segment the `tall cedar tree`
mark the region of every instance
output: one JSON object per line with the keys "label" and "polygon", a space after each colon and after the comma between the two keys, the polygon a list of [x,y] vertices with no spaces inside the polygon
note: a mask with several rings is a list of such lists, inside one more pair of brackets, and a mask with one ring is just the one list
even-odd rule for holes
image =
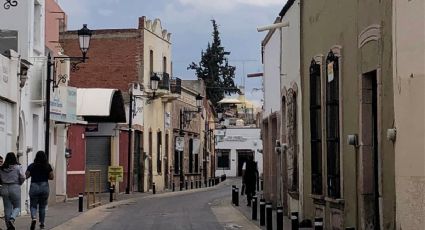
{"label": "tall cedar tree", "polygon": [[205,52],[203,50],[201,53],[201,61],[197,64],[192,62],[187,69],[195,70],[197,75],[198,79],[203,79],[205,83],[206,87],[206,95],[209,100],[216,106],[218,102],[224,98],[225,94],[230,95],[233,93],[238,93],[239,89],[235,85],[234,81],[235,75],[235,66],[230,66],[226,57],[231,52],[226,52],[224,48],[221,45],[221,41],[219,35],[218,27],[215,20],[211,20],[213,25],[213,40],[212,44],[208,43],[208,46]]}

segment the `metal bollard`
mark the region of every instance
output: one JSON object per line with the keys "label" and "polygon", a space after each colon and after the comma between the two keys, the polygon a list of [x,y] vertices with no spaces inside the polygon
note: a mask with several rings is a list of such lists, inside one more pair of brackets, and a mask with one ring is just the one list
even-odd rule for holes
{"label": "metal bollard", "polygon": [[239,190],[237,186],[235,189],[235,206],[239,206]]}
{"label": "metal bollard", "polygon": [[314,222],[314,230],[323,230],[323,218],[321,217],[315,217]]}
{"label": "metal bollard", "polygon": [[188,181],[186,179],[185,184],[185,189],[188,190]]}
{"label": "metal bollard", "polygon": [[114,188],[113,186],[110,186],[109,191],[109,201],[112,202],[113,202],[113,198]]}
{"label": "metal bollard", "polygon": [[172,186],[172,190],[174,193],[175,189],[175,183],[173,181]]}
{"label": "metal bollard", "polygon": [[180,181],[180,187],[179,188],[181,192],[183,189],[183,181]]}
{"label": "metal bollard", "polygon": [[265,224],[265,204],[266,204],[264,199],[260,199],[260,226],[264,226]]}
{"label": "metal bollard", "polygon": [[252,220],[257,220],[257,196],[253,196],[252,201]]}
{"label": "metal bollard", "polygon": [[192,179],[190,183],[191,185],[191,189],[195,188],[194,187],[193,181]]}
{"label": "metal bollard", "polygon": [[291,215],[291,224],[292,228],[290,229],[294,230],[298,230],[298,212],[292,212]]}
{"label": "metal bollard", "polygon": [[152,190],[153,194],[156,194],[156,186],[154,181],[152,185]]}
{"label": "metal bollard", "polygon": [[276,221],[277,230],[283,230],[283,208],[284,207],[281,206],[277,207],[277,209],[276,213],[277,211],[276,219],[277,223]]}
{"label": "metal bollard", "polygon": [[79,199],[78,208],[79,212],[83,212],[83,193],[79,193],[78,198]]}
{"label": "metal bollard", "polygon": [[236,186],[234,185],[232,185],[232,204],[235,204],[235,190]]}
{"label": "metal bollard", "polygon": [[266,228],[267,230],[271,230],[273,229],[272,218],[272,203],[270,202],[269,201],[266,205]]}

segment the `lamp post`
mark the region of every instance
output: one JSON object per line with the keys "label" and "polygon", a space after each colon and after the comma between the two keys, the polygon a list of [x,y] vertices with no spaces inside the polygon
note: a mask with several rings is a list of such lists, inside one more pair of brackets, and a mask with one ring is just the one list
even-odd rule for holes
{"label": "lamp post", "polygon": [[[130,100],[129,105],[128,134],[128,150],[127,173],[127,177],[126,194],[130,194],[130,183],[131,175],[130,171],[131,167],[131,158],[132,138],[132,124],[133,118],[136,114],[133,114],[133,102],[135,98],[140,98],[144,96],[140,95],[134,95],[133,92],[133,85],[132,83],[129,90],[129,94]],[[153,92],[152,100],[155,98],[155,92],[158,88],[158,84],[160,80],[160,79],[155,73],[150,79],[150,87]]]}
{"label": "lamp post", "polygon": [[[185,114],[200,113],[202,110],[203,101],[203,97],[199,94],[195,97],[196,101],[196,104],[197,110],[192,110],[180,109],[179,131],[180,136],[183,137],[184,137],[184,132],[183,127],[186,123],[186,120],[184,120]],[[180,176],[180,184],[181,186],[184,182],[184,178],[183,159],[183,151],[180,151]]]}
{"label": "lamp post", "polygon": [[50,141],[50,103],[51,93],[50,89],[53,82],[53,90],[58,87],[60,82],[66,82],[68,75],[63,75],[58,79],[52,77],[52,66],[53,68],[53,73],[57,72],[56,71],[55,66],[55,59],[66,60],[70,60],[72,66],[71,70],[74,71],[78,70],[77,64],[84,63],[88,57],[86,57],[89,47],[92,31],[87,28],[87,24],[83,24],[83,28],[79,30],[78,29],[79,46],[82,53],[82,57],[53,57],[53,62],[50,53],[48,54],[47,63],[46,89],[46,103],[45,120],[46,124],[45,131],[45,153],[49,159]]}

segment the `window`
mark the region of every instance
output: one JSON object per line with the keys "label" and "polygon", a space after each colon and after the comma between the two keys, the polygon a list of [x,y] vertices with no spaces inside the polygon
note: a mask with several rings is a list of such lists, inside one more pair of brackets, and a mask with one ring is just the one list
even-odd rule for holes
{"label": "window", "polygon": [[323,193],[322,190],[322,135],[321,130],[322,128],[321,119],[321,66],[313,59],[310,66],[310,124],[311,161],[312,173],[311,177],[312,181],[312,193],[320,195]]}
{"label": "window", "polygon": [[149,76],[151,76],[153,72],[153,67],[154,63],[153,65],[154,59],[154,54],[153,50],[150,50],[150,54],[149,61],[150,59],[149,66]]}
{"label": "window", "polygon": [[340,151],[339,140],[340,136],[339,129],[339,58],[330,50],[326,60],[326,105],[326,121],[327,155],[327,176],[328,196],[334,198],[340,198]]}
{"label": "window", "polygon": [[217,150],[217,169],[230,169],[230,151],[228,150]]}
{"label": "window", "polygon": [[165,57],[163,57],[163,72],[166,73],[167,73],[167,58]]}
{"label": "window", "polygon": [[192,137],[189,141],[189,173],[193,173],[193,160],[194,162],[193,155],[194,155],[193,152],[193,141]]}
{"label": "window", "polygon": [[[175,150],[174,153],[174,172],[175,174],[179,174],[180,172],[180,155],[179,151]],[[175,139],[174,143],[178,142],[177,141],[177,137],[175,137]]]}
{"label": "window", "polygon": [[160,131],[158,132],[157,133],[157,172],[160,173],[162,172],[162,132]]}
{"label": "window", "polygon": [[287,95],[287,128],[288,150],[288,182],[290,191],[298,191],[298,152],[297,129],[297,108],[296,93],[293,89],[289,89]]}

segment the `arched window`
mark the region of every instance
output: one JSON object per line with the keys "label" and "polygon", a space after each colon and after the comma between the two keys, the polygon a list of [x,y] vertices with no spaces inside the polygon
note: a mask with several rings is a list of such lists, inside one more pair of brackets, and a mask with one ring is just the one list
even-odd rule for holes
{"label": "arched window", "polygon": [[339,122],[339,59],[331,50],[328,54],[326,61],[326,121],[327,155],[327,176],[328,196],[334,198],[339,198],[341,194],[340,193],[340,148],[339,141],[340,143]]}
{"label": "arched window", "polygon": [[312,193],[315,194],[322,195],[323,191],[322,190],[322,141],[321,102],[321,66],[313,59],[310,66],[310,119],[311,155],[312,179]]}
{"label": "arched window", "polygon": [[287,137],[288,143],[287,141],[288,147],[288,180],[289,190],[294,192],[298,191],[298,151],[297,128],[297,103],[296,92],[292,89],[288,89],[287,100]]}

